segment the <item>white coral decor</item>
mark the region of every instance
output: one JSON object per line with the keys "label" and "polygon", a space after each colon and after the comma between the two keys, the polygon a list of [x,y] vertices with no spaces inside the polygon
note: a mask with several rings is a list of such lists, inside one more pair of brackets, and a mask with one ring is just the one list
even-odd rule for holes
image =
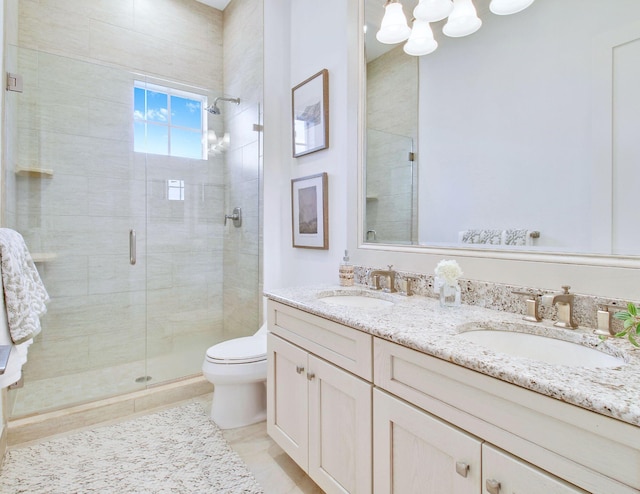
{"label": "white coral decor", "polygon": [[458,279],[463,273],[458,263],[454,260],[443,260],[438,263],[435,269],[435,274],[441,283],[445,283],[449,285],[455,285]]}

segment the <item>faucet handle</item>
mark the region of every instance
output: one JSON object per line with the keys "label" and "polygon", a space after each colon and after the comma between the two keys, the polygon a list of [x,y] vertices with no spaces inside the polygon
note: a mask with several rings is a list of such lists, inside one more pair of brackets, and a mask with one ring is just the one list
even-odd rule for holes
{"label": "faucet handle", "polygon": [[526,296],[527,298],[525,302],[526,306],[526,315],[523,316],[523,320],[534,322],[539,322],[543,319],[539,315],[538,310],[539,308],[540,294],[538,293],[523,291],[512,291],[511,293],[513,294]]}
{"label": "faucet handle", "polygon": [[406,288],[404,292],[404,295],[408,296],[412,296],[414,293],[415,287],[414,283],[418,281],[417,277],[416,277],[409,276],[405,277]]}
{"label": "faucet handle", "polygon": [[380,284],[379,275],[376,274],[376,275],[371,276],[371,281],[373,282],[373,286],[370,286],[370,289],[375,290],[379,290],[381,289]]}
{"label": "faucet handle", "polygon": [[600,335],[598,336],[607,337],[614,336],[615,332],[613,329],[611,324],[612,320],[612,313],[608,309],[608,305],[599,305],[597,312],[597,328],[594,333]]}
{"label": "faucet handle", "polygon": [[388,265],[388,271],[391,272],[392,270],[393,265]]}
{"label": "faucet handle", "polygon": [[569,291],[571,287],[570,285],[562,285],[561,287],[563,290],[563,294],[567,294],[571,293]]}

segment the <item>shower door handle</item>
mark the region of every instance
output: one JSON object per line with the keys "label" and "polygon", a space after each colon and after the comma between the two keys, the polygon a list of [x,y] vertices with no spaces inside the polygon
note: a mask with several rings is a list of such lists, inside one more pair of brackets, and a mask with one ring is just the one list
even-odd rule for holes
{"label": "shower door handle", "polygon": [[136,233],[135,229],[130,229],[129,236],[130,265],[135,265],[136,263]]}

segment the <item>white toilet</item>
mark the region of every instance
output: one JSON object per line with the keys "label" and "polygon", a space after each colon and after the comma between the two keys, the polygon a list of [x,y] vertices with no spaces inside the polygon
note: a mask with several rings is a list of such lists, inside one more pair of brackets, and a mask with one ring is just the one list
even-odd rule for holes
{"label": "white toilet", "polygon": [[214,385],[213,401],[210,418],[222,429],[227,429],[245,426],[262,421],[266,419],[266,385],[267,369],[266,344],[267,328],[265,323],[253,336],[237,338],[222,342],[211,347],[207,350],[202,369],[205,378]]}

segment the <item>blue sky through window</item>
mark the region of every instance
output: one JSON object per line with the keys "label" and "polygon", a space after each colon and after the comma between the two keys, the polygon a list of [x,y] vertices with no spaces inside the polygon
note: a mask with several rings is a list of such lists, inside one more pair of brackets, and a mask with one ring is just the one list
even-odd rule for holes
{"label": "blue sky through window", "polygon": [[153,85],[136,82],[134,89],[134,151],[139,152],[197,159],[206,159],[205,138],[205,131],[204,124],[206,120],[203,114],[203,109],[206,104],[206,97],[200,95],[187,93]]}

